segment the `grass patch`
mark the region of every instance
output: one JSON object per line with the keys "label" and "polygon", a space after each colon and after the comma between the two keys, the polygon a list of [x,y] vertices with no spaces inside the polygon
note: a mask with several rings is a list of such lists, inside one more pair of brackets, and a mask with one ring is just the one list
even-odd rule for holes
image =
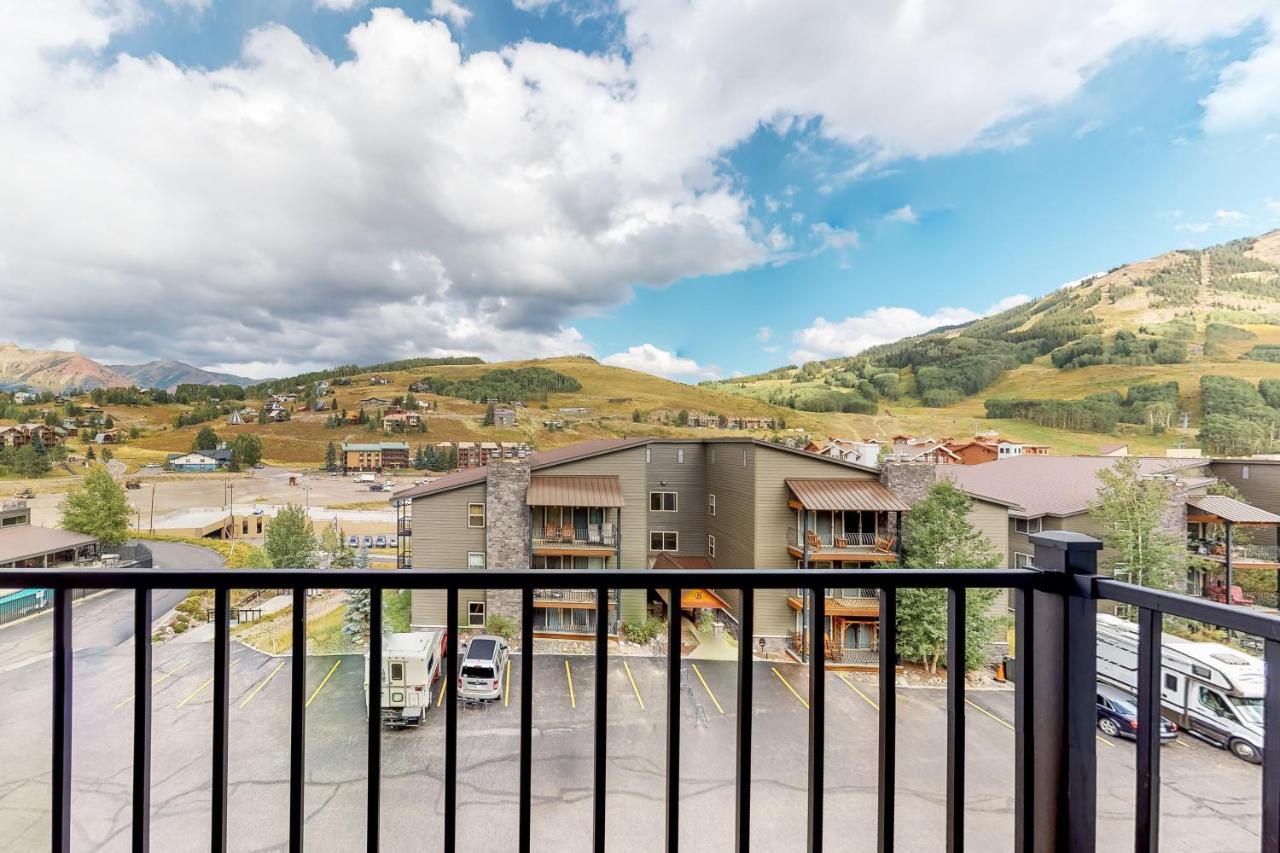
{"label": "grass patch", "polygon": [[[292,620],[293,608],[291,604],[250,624],[232,626],[232,636],[241,642],[271,654],[284,654],[292,649]],[[339,601],[337,605],[307,620],[307,650],[309,654],[348,654],[360,651],[342,632],[345,601]]]}

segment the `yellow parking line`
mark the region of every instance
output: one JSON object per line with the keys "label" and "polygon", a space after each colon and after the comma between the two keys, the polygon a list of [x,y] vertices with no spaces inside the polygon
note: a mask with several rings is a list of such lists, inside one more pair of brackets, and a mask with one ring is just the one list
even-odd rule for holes
{"label": "yellow parking line", "polygon": [[776,667],[771,667],[772,671],[778,678],[803,706],[807,709],[809,708],[809,704],[790,684],[777,669]]}
{"label": "yellow parking line", "polygon": [[1114,744],[1100,736],[1095,736],[1098,742],[1105,745],[1109,748],[1114,748]]}
{"label": "yellow parking line", "polygon": [[253,689],[238,706],[241,710],[264,688],[285,665],[286,661],[280,661],[276,667]]}
{"label": "yellow parking line", "polygon": [[628,662],[624,660],[624,668],[631,685],[633,692],[642,711],[645,710],[645,706],[629,666]]}
{"label": "yellow parking line", "polygon": [[305,707],[309,707],[339,667],[341,663],[340,658],[327,673],[305,704]]}
{"label": "yellow parking line", "polygon": [[878,712],[879,710],[878,704],[874,701],[860,689],[856,686],[842,673],[837,673],[837,677],[842,681],[854,692],[864,700],[874,709]]}
{"label": "yellow parking line", "polygon": [[994,720],[1011,731],[1016,731],[1015,726],[1011,724],[999,716],[982,707],[966,697],[965,703]]}
{"label": "yellow parking line", "polygon": [[[184,661],[173,669],[163,673],[152,682],[155,687],[170,677],[176,674],[185,668],[191,661]],[[135,698],[135,694],[132,694],[112,708],[116,711],[129,703]]]}
{"label": "yellow parking line", "polygon": [[504,703],[504,707],[509,706],[510,694],[511,670],[510,662],[508,661],[505,677]]}
{"label": "yellow parking line", "polygon": [[570,664],[566,658],[565,663],[565,668],[568,686],[569,696],[572,708],[576,710],[576,699],[574,690]]}
{"label": "yellow parking line", "polygon": [[718,700],[713,692],[703,677],[696,664],[692,664],[692,668],[720,714],[722,715],[725,713]]}
{"label": "yellow parking line", "polygon": [[[207,679],[194,691],[182,700],[175,708],[181,708],[187,704],[214,681],[214,675]],[[239,657],[230,661],[228,666],[228,670],[232,669],[238,661]]]}
{"label": "yellow parking line", "polygon": [[448,685],[446,681],[446,683],[442,685],[438,699],[437,706],[438,707],[442,706],[447,690]]}

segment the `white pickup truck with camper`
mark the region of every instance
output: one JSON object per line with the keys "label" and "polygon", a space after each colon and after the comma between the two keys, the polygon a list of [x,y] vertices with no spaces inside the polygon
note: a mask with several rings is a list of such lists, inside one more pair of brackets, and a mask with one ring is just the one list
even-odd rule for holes
{"label": "white pickup truck with camper", "polygon": [[373,473],[358,473],[353,479],[353,482],[357,484],[371,484],[377,482],[377,476]]}
{"label": "white pickup truck with camper", "polygon": [[[1239,758],[1254,763],[1261,763],[1264,738],[1265,667],[1261,660],[1219,643],[1194,641],[1162,633],[1162,663],[1160,682],[1163,715],[1194,735],[1228,749]],[[1108,614],[1098,614],[1097,619],[1098,680],[1136,694],[1138,678],[1138,633],[1136,624]]]}
{"label": "white pickup truck with camper", "polygon": [[[432,687],[440,675],[444,649],[444,631],[436,629],[384,635],[381,669],[381,717],[384,726],[396,728],[421,725],[432,704]],[[370,711],[368,703],[370,663],[370,655],[366,651],[364,689],[367,716]]]}

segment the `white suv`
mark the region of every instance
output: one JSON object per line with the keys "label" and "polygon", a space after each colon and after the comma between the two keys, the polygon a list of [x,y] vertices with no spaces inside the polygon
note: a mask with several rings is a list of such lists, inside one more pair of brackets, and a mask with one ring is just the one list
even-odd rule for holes
{"label": "white suv", "polygon": [[500,698],[509,657],[509,646],[502,638],[491,635],[483,635],[472,638],[460,660],[458,684],[458,696],[465,700],[494,700]]}

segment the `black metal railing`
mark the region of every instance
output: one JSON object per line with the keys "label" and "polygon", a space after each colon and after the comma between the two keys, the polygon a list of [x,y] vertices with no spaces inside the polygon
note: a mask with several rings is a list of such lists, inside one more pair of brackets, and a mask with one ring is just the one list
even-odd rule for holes
{"label": "black metal railing", "polygon": [[[303,849],[307,588],[371,588],[370,656],[382,658],[382,593],[385,588],[446,590],[446,613],[456,614],[461,587],[522,591],[521,649],[533,649],[535,590],[551,586],[572,589],[593,588],[598,601],[607,599],[612,589],[670,588],[670,601],[679,601],[681,587],[740,589],[739,636],[753,637],[756,590],[807,588],[811,625],[824,624],[825,589],[862,587],[880,590],[878,793],[876,833],[880,852],[895,849],[897,590],[916,587],[948,591],[947,665],[950,672],[964,671],[966,589],[1011,587],[1016,592],[1015,797],[1015,849],[1023,853],[1050,849],[1083,853],[1095,849],[1096,767],[1095,763],[1097,599],[1107,598],[1139,608],[1141,615],[1137,832],[1138,850],[1156,850],[1159,812],[1158,678],[1159,615],[1173,614],[1260,636],[1268,666],[1261,850],[1280,849],[1280,620],[1253,611],[1135,587],[1097,576],[1097,541],[1074,533],[1057,532],[1035,535],[1035,569],[838,570],[404,571],[392,573],[344,570],[128,571],[67,570],[6,572],[15,586],[41,586],[54,589],[52,843],[58,853],[71,850],[72,688],[71,588],[136,589],[133,797],[133,850],[149,850],[152,682],[151,589],[212,588],[215,594],[212,810],[212,849],[218,853],[228,845],[229,590],[289,584],[293,588],[289,796],[289,849]],[[821,655],[809,656],[807,850],[823,850],[825,777],[825,663]],[[750,850],[752,731],[752,642],[738,642],[734,840],[738,851]],[[947,850],[961,851],[965,840],[965,680],[948,678],[945,773]],[[668,619],[664,848],[677,851],[680,820],[680,619]],[[593,816],[591,849],[605,851],[608,621],[597,619],[594,628]],[[443,849],[453,853],[457,834],[457,633],[449,630],[446,640]],[[521,852],[531,849],[532,693],[524,690],[520,710],[518,837]],[[382,737],[380,714],[368,715],[367,850],[379,848]],[[381,671],[376,665],[368,671],[369,707],[381,704]],[[533,685],[533,654],[521,654],[522,685]]]}

